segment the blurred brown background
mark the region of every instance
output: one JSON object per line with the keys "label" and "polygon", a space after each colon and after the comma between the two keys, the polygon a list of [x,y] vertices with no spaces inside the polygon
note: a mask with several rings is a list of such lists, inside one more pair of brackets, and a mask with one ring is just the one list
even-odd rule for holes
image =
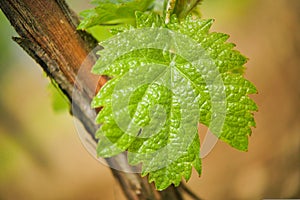
{"label": "blurred brown background", "polygon": [[[300,80],[300,0],[294,0],[242,0],[205,0],[202,7],[203,18],[216,18],[213,30],[227,33],[231,35],[230,41],[236,43],[238,49],[250,59],[247,65],[246,77],[258,87],[259,95],[252,95],[259,107],[259,112],[255,114],[257,125],[250,139],[249,152],[245,153],[236,150],[220,141],[212,152],[203,161],[203,171],[200,179],[195,172],[188,184],[195,192],[205,199],[211,200],[232,199],[253,200],[267,198],[300,198]],[[1,12],[0,15],[0,172],[0,200],[20,199],[25,200],[65,200],[124,199],[108,168],[94,159],[82,146],[76,132],[72,117],[66,112],[57,113],[52,110],[51,94],[47,88],[48,82],[39,66],[10,39],[16,34]],[[70,6],[77,12],[88,8],[88,0],[68,0]]]}

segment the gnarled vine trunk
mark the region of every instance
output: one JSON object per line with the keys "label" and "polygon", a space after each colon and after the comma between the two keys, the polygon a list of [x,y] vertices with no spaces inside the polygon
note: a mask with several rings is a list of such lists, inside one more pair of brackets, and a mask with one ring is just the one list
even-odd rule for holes
{"label": "gnarled vine trunk", "polygon": [[[0,0],[0,7],[15,29],[20,36],[13,39],[40,65],[50,78],[55,81],[73,105],[73,109],[77,111],[72,113],[82,122],[82,124],[94,139],[94,134],[98,127],[94,122],[95,117],[95,113],[90,107],[90,103],[92,98],[95,93],[94,89],[96,85],[102,86],[106,81],[105,77],[99,77],[91,74],[90,70],[95,60],[92,56],[86,60],[89,53],[97,44],[95,40],[85,33],[75,30],[78,23],[78,18],[68,7],[64,0]],[[176,188],[172,186],[161,192],[156,191],[153,185],[148,183],[147,178],[141,178],[140,174],[126,173],[111,169],[114,176],[120,184],[127,199],[134,200],[140,199],[144,200],[155,199],[178,200],[183,199],[181,191],[189,191],[183,187]],[[121,169],[131,167],[124,161],[125,159],[119,156],[106,160]],[[84,77],[79,77],[79,81],[76,80],[79,67]],[[73,93],[73,87],[76,87],[76,93]],[[85,59],[85,65],[82,64]],[[192,198],[198,199],[196,196]]]}

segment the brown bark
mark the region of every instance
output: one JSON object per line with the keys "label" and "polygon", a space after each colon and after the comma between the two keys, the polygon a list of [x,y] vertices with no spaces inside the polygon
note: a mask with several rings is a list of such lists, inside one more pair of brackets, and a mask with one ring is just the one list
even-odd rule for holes
{"label": "brown bark", "polygon": [[[99,77],[91,74],[90,71],[92,66],[95,61],[95,57],[90,57],[86,60],[89,53],[97,44],[95,40],[88,35],[82,32],[76,31],[76,27],[78,23],[78,19],[75,14],[71,12],[64,0],[0,0],[0,7],[20,36],[14,39],[43,69],[51,79],[55,81],[73,105],[73,113],[82,123],[86,129],[95,140],[94,134],[98,127],[94,122],[95,117],[95,113],[89,106],[92,98],[95,93],[95,87],[98,83],[102,87],[106,80],[105,77]],[[127,199],[134,200],[140,199],[144,200],[149,199],[166,199],[179,200],[183,199],[181,194],[178,189],[172,186],[161,192],[156,191],[152,184],[148,183],[147,178],[141,178],[139,174],[127,173],[122,172],[112,169],[113,175],[120,184],[123,191]],[[112,163],[120,169],[130,168],[124,158],[124,154],[113,158],[107,159],[107,163]],[[83,76],[76,77],[79,67]],[[76,89],[74,94],[73,92],[74,86]],[[79,77],[79,82],[75,79]],[[85,61],[84,65],[81,64]]]}

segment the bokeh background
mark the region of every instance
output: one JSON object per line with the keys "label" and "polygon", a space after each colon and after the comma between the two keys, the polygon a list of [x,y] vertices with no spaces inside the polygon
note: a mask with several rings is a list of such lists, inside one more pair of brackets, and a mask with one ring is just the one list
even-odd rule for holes
{"label": "bokeh background", "polygon": [[[213,30],[227,33],[231,35],[230,41],[236,43],[238,49],[250,59],[247,65],[246,77],[257,86],[259,94],[252,96],[259,106],[259,112],[255,114],[257,125],[250,139],[249,151],[246,153],[238,151],[219,141],[215,148],[203,161],[203,172],[200,178],[195,173],[188,184],[200,197],[210,200],[229,199],[253,200],[267,198],[300,198],[300,41],[300,0],[242,0],[204,0],[202,7],[203,18],[216,18]],[[53,109],[53,93],[49,87],[49,82],[39,66],[19,47],[11,40],[11,36],[18,36],[0,11],[0,196],[0,200],[12,200],[16,199],[29,200],[74,200],[89,199],[120,200],[124,198],[109,169],[91,156],[83,147],[77,135],[73,119],[67,111],[58,112]],[[89,0],[68,0],[69,6],[77,12],[81,11],[89,7]]]}

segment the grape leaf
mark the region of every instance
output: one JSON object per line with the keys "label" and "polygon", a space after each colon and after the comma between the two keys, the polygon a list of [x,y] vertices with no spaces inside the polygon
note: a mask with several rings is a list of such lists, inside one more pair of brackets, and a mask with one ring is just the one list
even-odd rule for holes
{"label": "grape leaf", "polygon": [[84,30],[97,25],[112,25],[125,23],[128,24],[135,24],[135,11],[145,11],[153,5],[153,0],[94,0],[92,3],[97,6],[92,9],[81,11],[80,16],[84,19],[80,23],[77,29],[81,29]]}
{"label": "grape leaf", "polygon": [[201,123],[207,126],[216,135],[231,146],[240,150],[246,151],[248,147],[248,137],[251,133],[251,127],[255,125],[253,113],[258,107],[247,95],[257,92],[255,86],[243,77],[244,65],[248,59],[232,48],[236,45],[226,42],[229,36],[222,33],[209,33],[213,20],[192,19],[190,16],[180,22],[173,16],[168,24],[164,24],[164,19],[153,13],[148,14],[136,13],[136,28],[123,29],[113,38],[101,43],[104,49],[98,52],[101,56],[93,68],[94,73],[113,77],[101,89],[91,103],[94,108],[103,107],[97,117],[96,122],[102,124],[96,135],[99,140],[97,151],[99,157],[110,157],[125,151],[128,151],[128,160],[131,165],[142,163],[142,176],[149,174],[149,182],[154,181],[157,189],[162,190],[173,184],[178,187],[183,176],[188,181],[193,167],[201,174],[200,143],[197,131],[197,124]]}

